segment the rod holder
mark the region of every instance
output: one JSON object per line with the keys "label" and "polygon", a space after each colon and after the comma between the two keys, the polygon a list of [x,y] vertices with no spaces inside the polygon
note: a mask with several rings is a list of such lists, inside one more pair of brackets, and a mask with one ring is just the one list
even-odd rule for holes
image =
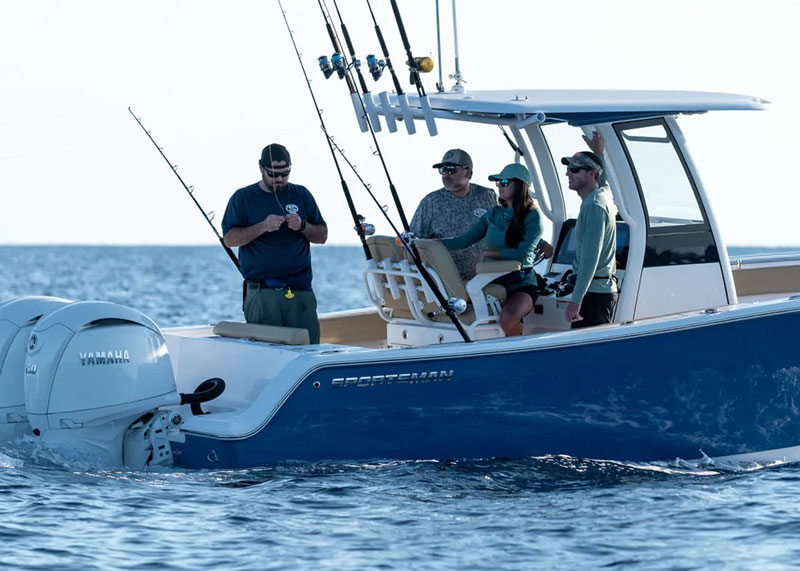
{"label": "rod holder", "polygon": [[381,125],[378,114],[372,94],[369,92],[364,92],[363,97],[364,105],[371,124],[375,132],[381,132]]}
{"label": "rod holder", "polygon": [[397,132],[397,127],[393,108],[390,102],[388,92],[384,91],[379,94],[379,98],[388,130],[392,133]]}
{"label": "rod holder", "polygon": [[361,132],[367,132],[369,129],[363,110],[359,94],[356,91],[350,94],[352,103]]}
{"label": "rod holder", "polygon": [[412,135],[416,133],[416,128],[414,124],[413,117],[408,101],[407,94],[403,93],[398,95],[398,100],[402,113],[408,134]]}
{"label": "rod holder", "polygon": [[419,98],[422,111],[430,136],[434,136],[438,135],[438,131],[430,104],[427,95]]}

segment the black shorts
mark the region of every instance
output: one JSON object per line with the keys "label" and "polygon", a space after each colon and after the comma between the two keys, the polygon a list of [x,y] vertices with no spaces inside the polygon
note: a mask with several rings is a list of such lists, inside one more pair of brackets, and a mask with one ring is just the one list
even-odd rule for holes
{"label": "black shorts", "polygon": [[618,297],[618,293],[598,293],[588,292],[583,298],[579,312],[583,319],[572,323],[570,328],[575,329],[604,324],[611,323],[617,303]]}
{"label": "black shorts", "polygon": [[522,292],[528,294],[531,298],[534,305],[538,297],[538,290],[536,285],[532,284],[529,284],[507,292],[508,297],[518,292]]}

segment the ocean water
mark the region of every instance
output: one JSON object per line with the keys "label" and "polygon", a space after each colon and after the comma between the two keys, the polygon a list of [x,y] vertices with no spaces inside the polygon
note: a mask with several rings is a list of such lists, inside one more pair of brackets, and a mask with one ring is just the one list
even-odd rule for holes
{"label": "ocean water", "polygon": [[[238,471],[124,470],[89,464],[82,458],[63,458],[25,439],[0,445],[0,567],[12,569],[451,569],[606,568],[687,569],[780,569],[796,567],[800,558],[800,465],[788,463],[769,465],[691,465],[678,459],[656,464],[632,464],[558,456],[540,458],[358,463],[285,463]],[[233,266],[219,247],[5,247],[0,247],[0,301],[24,295],[54,295],[71,299],[103,299],[129,305],[146,313],[163,327],[241,318],[241,283]],[[314,248],[315,286],[321,312],[366,306],[360,280],[361,252],[358,247]]]}

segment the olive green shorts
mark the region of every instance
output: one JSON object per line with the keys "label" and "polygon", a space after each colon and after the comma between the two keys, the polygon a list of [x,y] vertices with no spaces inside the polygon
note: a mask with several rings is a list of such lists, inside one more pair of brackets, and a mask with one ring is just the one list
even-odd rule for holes
{"label": "olive green shorts", "polygon": [[317,303],[313,291],[303,291],[291,290],[294,295],[290,300],[286,297],[288,290],[284,289],[258,289],[248,287],[244,308],[245,319],[249,323],[253,323],[288,327],[303,328],[308,330],[311,344],[318,344],[320,340],[320,327],[316,311]]}

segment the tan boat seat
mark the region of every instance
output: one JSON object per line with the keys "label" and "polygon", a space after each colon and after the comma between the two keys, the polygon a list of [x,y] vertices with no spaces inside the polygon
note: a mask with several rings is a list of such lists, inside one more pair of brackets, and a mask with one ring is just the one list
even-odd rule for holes
{"label": "tan boat seat", "polygon": [[[469,303],[467,310],[458,317],[464,324],[471,324],[475,319],[474,301],[470,295],[449,250],[440,241],[419,239],[415,243],[421,258],[425,264],[435,271],[440,278],[445,288],[444,294],[446,298],[455,297],[463,299]],[[480,262],[477,267],[478,274],[496,272],[504,273],[521,269],[519,262],[509,261]],[[484,294],[493,296],[502,304],[507,298],[507,293],[504,287],[498,284],[489,283],[481,288]],[[427,314],[433,314],[440,307],[435,300],[423,306],[423,311]],[[433,319],[443,322],[450,322],[449,317],[445,313],[440,313]]]}
{"label": "tan boat seat", "polygon": [[214,334],[222,337],[251,339],[259,341],[289,345],[308,345],[310,341],[308,330],[303,328],[286,327],[229,321],[220,321],[213,329]]}

